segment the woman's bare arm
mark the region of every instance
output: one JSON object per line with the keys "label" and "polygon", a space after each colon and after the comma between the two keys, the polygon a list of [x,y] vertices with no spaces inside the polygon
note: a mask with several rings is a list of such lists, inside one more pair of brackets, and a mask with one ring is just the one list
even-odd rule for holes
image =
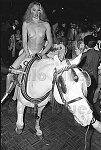
{"label": "woman's bare arm", "polygon": [[28,23],[24,22],[22,28],[22,38],[23,44],[23,48],[27,56],[28,55],[29,55],[27,43],[27,24]]}
{"label": "woman's bare arm", "polygon": [[44,55],[52,46],[52,37],[51,28],[49,24],[50,23],[45,23],[46,30],[46,34],[48,43],[44,50],[42,51],[42,55]]}

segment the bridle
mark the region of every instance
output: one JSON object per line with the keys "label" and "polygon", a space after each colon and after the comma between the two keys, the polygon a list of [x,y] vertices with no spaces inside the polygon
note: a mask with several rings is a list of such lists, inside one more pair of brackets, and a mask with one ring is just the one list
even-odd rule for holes
{"label": "bridle", "polygon": [[[27,64],[25,68],[24,72],[26,72],[26,74],[23,74],[21,81],[21,87],[20,85],[21,91],[21,92],[24,98],[29,101],[35,104],[37,104],[45,100],[49,95],[51,90],[49,91],[43,96],[39,98],[34,98],[30,97],[27,93],[27,87],[28,75],[31,67],[35,60],[38,60],[38,56],[36,54],[35,57],[32,58]],[[58,70],[57,71],[55,67],[53,75],[52,87],[54,87],[55,83],[54,85],[55,81],[59,90],[59,94],[60,94],[63,101],[64,101],[62,91],[60,87],[59,88],[59,84],[57,80],[57,75],[60,74],[61,74],[65,71],[69,71],[67,70],[71,69],[75,75],[76,78],[77,76],[73,68],[76,68],[76,65],[67,65],[67,66]],[[53,88],[52,89],[53,91]]]}
{"label": "bridle", "polygon": [[59,94],[63,103],[64,103],[65,107],[71,108],[69,106],[69,104],[73,103],[82,99],[82,97],[78,97],[69,101],[70,102],[67,102],[63,95],[63,94],[62,90],[58,81],[58,75],[61,74],[62,76],[63,72],[70,70],[68,69],[71,69],[72,70],[75,76],[74,81],[76,78],[76,82],[78,77],[74,69],[74,68],[78,68],[77,67],[76,65],[70,65],[68,66],[67,66],[63,68],[58,70],[56,68],[53,70],[55,70],[53,75],[52,88],[52,95],[54,95],[54,88],[55,84],[56,84]]}
{"label": "bridle", "polygon": [[[64,71],[68,71],[70,68],[73,72],[75,77],[74,79],[76,83],[78,80],[77,81],[77,76],[75,70],[73,69],[78,67],[75,65],[70,65],[68,66],[67,66],[59,70],[56,69],[56,67],[53,75],[52,88],[52,95],[54,95],[54,88],[55,84],[56,84],[58,91],[62,101],[65,106],[65,107],[69,109],[70,112],[71,110],[69,104],[76,102],[83,99],[83,97],[78,97],[69,101],[70,102],[67,102],[63,95],[63,93],[58,81],[58,75],[61,74],[61,76]],[[93,117],[91,121],[91,124],[95,123],[96,119]],[[89,102],[87,100],[87,102],[90,107],[92,111],[93,109]],[[53,100],[54,102],[54,97]]]}

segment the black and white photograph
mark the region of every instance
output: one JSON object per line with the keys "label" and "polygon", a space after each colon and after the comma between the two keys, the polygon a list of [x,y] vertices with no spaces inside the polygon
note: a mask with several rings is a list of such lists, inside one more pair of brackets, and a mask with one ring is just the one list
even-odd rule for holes
{"label": "black and white photograph", "polygon": [[0,27],[1,31],[0,38],[1,66],[1,150],[101,150],[101,0],[1,0],[0,19]]}

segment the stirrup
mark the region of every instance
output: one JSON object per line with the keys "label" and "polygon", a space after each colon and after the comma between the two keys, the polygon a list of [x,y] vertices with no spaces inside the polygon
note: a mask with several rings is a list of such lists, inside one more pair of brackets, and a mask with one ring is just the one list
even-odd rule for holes
{"label": "stirrup", "polygon": [[11,65],[9,68],[9,72],[12,73],[12,69],[17,70]]}

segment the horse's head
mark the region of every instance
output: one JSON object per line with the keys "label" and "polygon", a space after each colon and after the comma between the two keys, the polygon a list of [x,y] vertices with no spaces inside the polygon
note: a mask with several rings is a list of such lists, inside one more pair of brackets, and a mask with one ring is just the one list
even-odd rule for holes
{"label": "horse's head", "polygon": [[[67,66],[64,66],[65,63],[63,62],[61,65],[61,62],[59,67],[59,61],[56,57],[56,67],[54,75],[55,77],[54,88],[54,96],[56,101],[61,104],[65,105],[65,107],[69,109],[73,114],[76,121],[83,126],[89,125],[92,118],[92,110],[91,110],[89,105],[87,102],[87,87],[90,86],[91,82],[90,76],[85,72],[76,67],[77,63],[75,62],[80,62],[80,60],[78,60],[82,57],[80,55],[78,59],[78,57],[72,61],[71,60]],[[58,68],[61,66],[62,65],[62,68]]]}
{"label": "horse's head", "polygon": [[[77,98],[79,97],[83,98],[87,96],[87,87],[90,86],[91,82],[89,75],[85,72],[83,72],[76,67],[80,61],[81,57],[82,54],[79,55],[79,56],[72,60],[69,60],[69,63],[66,63],[66,61],[60,62],[60,61],[57,56],[54,59],[55,67],[57,71],[57,81],[62,93],[63,97],[67,102]],[[63,101],[62,100],[57,86],[55,86],[54,91],[54,95],[56,100],[61,104],[63,104]]]}

